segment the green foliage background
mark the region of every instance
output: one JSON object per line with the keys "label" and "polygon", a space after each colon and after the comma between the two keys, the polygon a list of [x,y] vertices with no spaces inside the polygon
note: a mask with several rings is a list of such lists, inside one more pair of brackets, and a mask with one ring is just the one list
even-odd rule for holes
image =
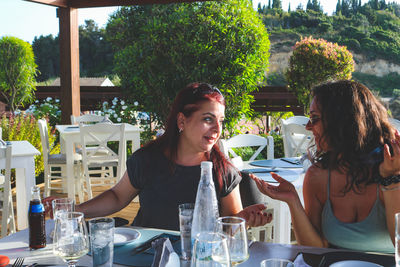
{"label": "green foliage background", "polygon": [[[37,118],[31,115],[25,115],[21,114],[19,115],[7,117],[4,115],[1,117],[0,126],[2,129],[2,139],[9,141],[20,141],[27,140],[37,149],[42,153],[42,145],[40,137],[40,134],[37,122]],[[51,154],[60,153],[60,146],[56,139],[55,130],[48,126],[49,132],[48,131],[49,136],[50,152]],[[44,169],[43,158],[42,154],[35,156],[35,174],[37,178],[43,171]]]}
{"label": "green foliage background", "polygon": [[286,73],[289,89],[293,91],[296,95],[298,100],[303,104],[305,108],[309,107],[311,91],[312,87],[321,83],[331,80],[350,79],[351,75],[354,70],[354,64],[352,55],[345,47],[334,44],[321,39],[314,39],[312,37],[302,39],[301,41],[296,43],[289,61],[289,67]]}
{"label": "green foliage background", "polygon": [[233,133],[237,121],[243,117],[251,115],[250,104],[252,97],[248,93],[257,89],[257,84],[264,81],[268,65],[269,51],[269,44],[268,35],[264,26],[253,9],[250,1],[246,0],[225,1],[184,4],[137,6],[122,8],[112,16],[107,27],[107,35],[116,52],[115,61],[117,74],[121,79],[121,87],[142,105],[144,111],[151,111],[159,123],[165,122],[171,103],[179,90],[189,83],[196,81],[205,81],[216,85],[224,94],[227,102],[226,119],[226,128]]}
{"label": "green foliage background", "polygon": [[5,36],[0,39],[0,93],[5,99],[11,111],[15,110],[19,107],[24,107],[25,105],[33,100],[36,82],[35,78],[37,70],[37,65],[35,64],[33,51],[30,44],[18,38],[14,37]]}

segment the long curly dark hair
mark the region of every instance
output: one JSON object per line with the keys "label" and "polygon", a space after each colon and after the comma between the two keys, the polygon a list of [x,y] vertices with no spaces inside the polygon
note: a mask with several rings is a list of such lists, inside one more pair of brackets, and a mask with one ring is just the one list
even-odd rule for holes
{"label": "long curly dark hair", "polygon": [[[367,87],[360,83],[353,81],[344,80],[328,83],[317,86],[313,88],[312,93],[321,112],[321,120],[323,127],[323,133],[321,139],[328,144],[329,150],[324,152],[320,151],[315,154],[314,161],[319,162],[321,167],[325,169],[338,170],[343,173],[347,173],[347,180],[344,192],[352,190],[356,192],[361,190],[363,185],[371,184],[375,182],[375,178],[372,170],[376,169],[382,159],[382,146],[386,143],[390,144],[390,140],[394,139],[395,130],[388,121],[388,116],[386,108],[381,104]],[[375,151],[381,151],[378,160],[373,158]]]}
{"label": "long curly dark hair", "polygon": [[[181,111],[186,117],[190,117],[195,112],[200,109],[200,105],[202,102],[215,101],[225,106],[225,101],[223,96],[219,89],[207,83],[203,83],[195,82],[188,85],[178,93],[172,105],[172,107],[167,120],[164,134],[155,140],[147,144],[144,148],[152,148],[156,147],[165,153],[171,164],[172,169],[173,171],[177,155],[177,151],[179,136],[179,130],[177,122],[177,116]],[[222,180],[228,170],[228,166],[232,166],[221,151],[217,143],[215,144],[210,152],[206,152],[206,158],[211,161],[212,161],[215,174],[217,175],[217,179],[219,183],[219,189],[221,189],[223,184]]]}

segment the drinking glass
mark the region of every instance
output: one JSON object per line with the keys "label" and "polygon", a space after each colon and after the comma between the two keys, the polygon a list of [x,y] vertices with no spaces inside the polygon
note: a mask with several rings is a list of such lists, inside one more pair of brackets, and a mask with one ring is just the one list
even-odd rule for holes
{"label": "drinking glass", "polygon": [[113,263],[114,234],[115,225],[114,218],[101,217],[89,220],[89,228],[90,236],[91,250],[93,262],[93,267],[111,267]]}
{"label": "drinking glass", "polygon": [[395,255],[396,267],[400,267],[400,213],[396,213],[395,216]]}
{"label": "drinking glass", "polygon": [[88,253],[89,247],[89,241],[88,234],[85,222],[83,213],[79,212],[56,212],[53,245],[53,253],[57,256],[61,257],[70,267],[74,267],[80,257]]}
{"label": "drinking glass", "polygon": [[179,219],[180,225],[181,243],[182,259],[186,260],[190,260],[191,256],[192,245],[191,242],[191,230],[194,208],[194,203],[186,203],[184,204],[180,204],[179,207]]}
{"label": "drinking glass", "polygon": [[191,263],[191,267],[230,267],[230,260],[226,237],[219,233],[213,232],[201,232],[196,236],[193,247],[192,258]]}
{"label": "drinking glass", "polygon": [[70,212],[74,211],[74,200],[69,198],[59,198],[52,200],[52,210],[53,212],[52,215],[54,219],[56,216],[56,212],[61,210]]}
{"label": "drinking glass", "polygon": [[294,263],[292,261],[284,259],[273,258],[271,259],[267,259],[262,261],[260,266],[263,267],[294,267]]}
{"label": "drinking glass", "polygon": [[227,239],[227,243],[230,254],[231,264],[233,266],[237,265],[247,260],[249,256],[248,251],[248,244],[246,228],[244,219],[239,217],[228,216],[226,217],[221,217],[217,219],[217,226],[218,232],[224,235]]}

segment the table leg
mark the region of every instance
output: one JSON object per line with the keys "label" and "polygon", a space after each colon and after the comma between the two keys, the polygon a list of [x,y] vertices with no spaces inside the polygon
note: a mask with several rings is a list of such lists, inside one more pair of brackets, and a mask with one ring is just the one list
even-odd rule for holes
{"label": "table leg", "polygon": [[75,178],[73,168],[74,167],[73,150],[74,143],[67,140],[65,143],[66,163],[66,174],[67,186],[68,198],[75,199],[75,185],[74,187],[75,182]]}
{"label": "table leg", "polygon": [[16,195],[17,217],[17,227],[19,231],[28,227],[28,217],[27,219],[29,203],[31,196],[31,188],[36,184],[35,175],[35,163],[33,157],[27,157],[24,164],[25,168],[16,168]]}

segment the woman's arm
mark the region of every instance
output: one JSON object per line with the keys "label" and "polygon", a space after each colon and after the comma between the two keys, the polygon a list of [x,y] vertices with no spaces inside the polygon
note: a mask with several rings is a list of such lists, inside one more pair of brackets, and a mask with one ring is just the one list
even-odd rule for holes
{"label": "woman's arm", "polygon": [[[395,214],[400,212],[400,183],[395,183],[397,184],[392,184],[385,187],[380,185],[386,213],[386,221],[389,233],[391,237],[393,244],[395,244]],[[380,164],[379,169],[381,177],[387,177],[393,175],[400,175],[400,135],[398,131],[396,131],[395,136],[396,140],[392,141],[391,145],[393,149],[393,155],[391,155],[389,147],[386,143],[384,149],[384,161]]]}
{"label": "woman's arm", "polygon": [[112,188],[102,193],[94,198],[87,201],[75,207],[76,211],[84,212],[86,218],[89,218],[102,216],[106,216],[117,212],[128,205],[139,192],[139,190],[133,187],[129,179],[128,173],[126,171],[123,176],[119,182]]}
{"label": "woman's arm", "polygon": [[287,203],[291,213],[292,222],[297,242],[301,245],[304,245],[320,247],[327,247],[328,243],[323,238],[320,232],[320,225],[322,208],[316,196],[316,187],[312,180],[313,169],[311,166],[306,175],[303,186],[304,198],[306,209],[304,209],[299,198],[295,186],[275,173],[271,173],[272,177],[280,184],[277,186],[272,185],[252,175],[250,176],[256,183],[261,192],[274,199],[283,201]]}
{"label": "woman's arm", "polygon": [[247,226],[253,227],[258,226],[264,225],[272,220],[272,215],[263,212],[265,205],[261,204],[252,205],[243,209],[240,195],[239,186],[236,186],[234,190],[229,194],[225,197],[221,198],[221,210],[220,212],[221,216],[236,216],[244,218],[246,221]]}

